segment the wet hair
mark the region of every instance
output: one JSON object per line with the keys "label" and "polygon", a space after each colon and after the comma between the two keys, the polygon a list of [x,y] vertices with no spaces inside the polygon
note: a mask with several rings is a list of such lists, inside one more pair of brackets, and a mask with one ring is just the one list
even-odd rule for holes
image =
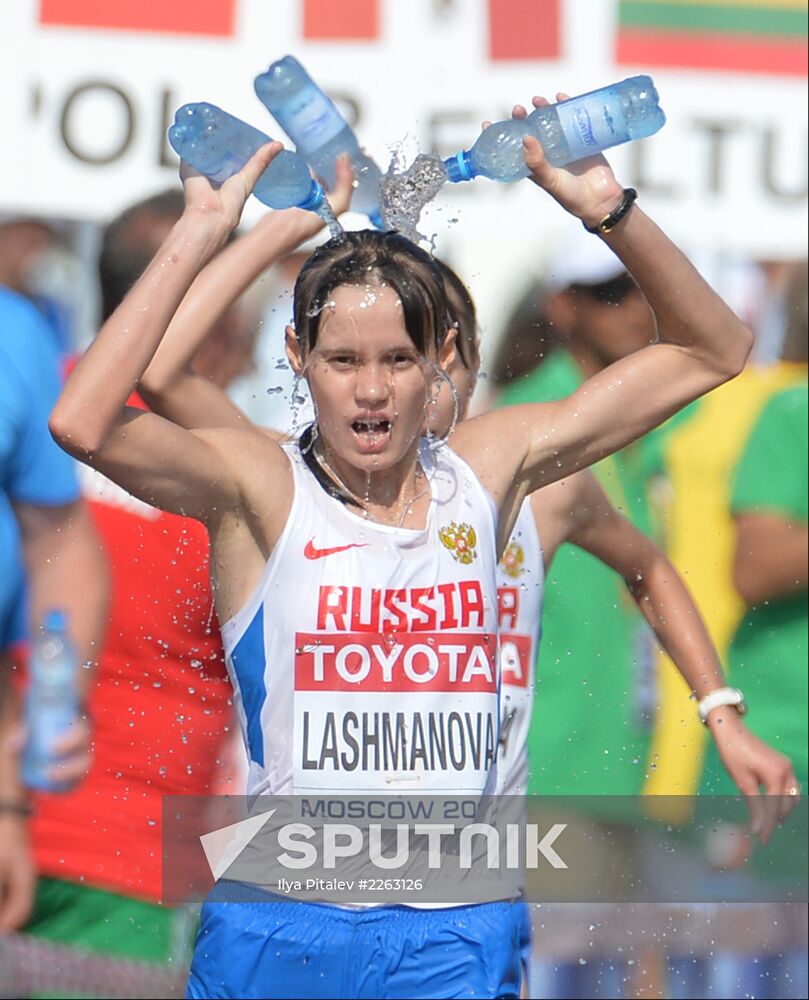
{"label": "wet hair", "polygon": [[424,356],[438,353],[446,338],[450,322],[442,273],[433,258],[398,232],[350,231],[330,240],[315,250],[299,273],[294,290],[294,320],[296,337],[306,353],[316,346],[321,314],[334,290],[345,285],[362,285],[370,281],[382,282],[394,289],[402,304],[404,324],[414,346]]}
{"label": "wet hair", "polygon": [[785,293],[785,326],[784,337],[781,349],[781,359],[789,362],[806,363],[809,355],[809,278],[806,261],[800,261],[793,265]]}
{"label": "wet hair", "polygon": [[455,345],[459,357],[465,368],[476,375],[480,365],[480,355],[476,308],[472,298],[465,284],[454,270],[442,260],[434,258],[443,277],[451,325],[457,329]]}

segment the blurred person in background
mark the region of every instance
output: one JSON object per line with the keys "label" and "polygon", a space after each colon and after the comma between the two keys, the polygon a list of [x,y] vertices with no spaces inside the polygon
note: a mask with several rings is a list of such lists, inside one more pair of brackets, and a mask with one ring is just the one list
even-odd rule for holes
{"label": "blurred person in background", "polygon": [[503,333],[486,374],[488,390],[495,395],[501,393],[512,383],[523,378],[536,369],[560,344],[560,339],[544,308],[544,290],[541,282],[532,280],[517,300],[504,324]]}
{"label": "blurred person in background", "polygon": [[[167,972],[162,988],[171,989],[186,973],[193,919],[187,909],[163,907],[162,804],[166,794],[205,795],[218,785],[233,715],[232,690],[225,671],[220,635],[211,597],[207,535],[200,522],[162,512],[129,495],[89,467],[83,477],[84,494],[110,560],[112,579],[109,624],[90,704],[96,730],[95,764],[83,785],[68,796],[38,796],[31,837],[41,876],[28,934],[98,954],[158,963]],[[133,205],[105,227],[98,266],[104,321],[131,287],[184,209],[182,190],[171,189]],[[208,299],[190,293],[185,314],[190,328],[198,324],[201,330],[188,363],[205,399],[214,386],[219,393],[252,368],[258,326],[252,309],[223,303],[214,289]],[[314,214],[299,212],[285,229],[282,213],[272,214],[241,239],[264,241],[268,267],[323,225]],[[104,992],[90,971],[83,986],[87,996]],[[60,974],[58,953],[48,959],[57,982]],[[129,402],[142,408],[146,405],[137,395]]]}
{"label": "blurred person in background", "polygon": [[[783,320],[778,362],[761,366],[750,363],[740,377],[695,402],[656,433],[659,446],[657,455],[668,489],[662,518],[668,556],[688,581],[724,664],[728,665],[730,645],[747,610],[743,595],[734,585],[737,533],[730,502],[732,477],[754,425],[770,399],[785,388],[805,383],[807,374],[807,268],[805,261],[792,264],[785,284]],[[644,790],[648,794],[667,798],[649,799],[649,810],[665,808],[671,819],[683,818],[671,813],[677,797],[695,793],[699,785],[705,745],[705,729],[694,720],[688,692],[669,660],[664,655],[656,673],[660,691],[650,753],[653,763]]]}
{"label": "blurred person in background", "polygon": [[[18,269],[16,234],[22,223],[0,223],[0,447],[0,491],[6,496],[0,515],[7,518],[12,509],[17,522],[30,590],[30,621],[38,625],[48,608],[63,607],[70,615],[73,635],[85,660],[92,660],[95,642],[100,639],[103,624],[105,579],[103,558],[86,509],[79,496],[76,467],[51,440],[47,425],[48,412],[61,387],[60,355],[51,330],[32,301],[15,285]],[[26,239],[21,241],[21,256],[27,256],[29,248]]]}
{"label": "blurred person in background", "polygon": [[20,785],[18,761],[18,735],[17,700],[12,690],[11,679],[13,665],[22,655],[22,647],[27,633],[25,603],[25,580],[17,523],[7,497],[0,491],[0,934],[17,928],[28,916],[33,898],[35,875],[27,839],[26,823],[29,812],[26,794]]}
{"label": "blurred person in background", "polygon": [[784,331],[789,323],[789,311],[794,305],[794,262],[783,260],[758,260],[755,265],[760,276],[760,283],[750,325],[756,339],[752,356],[753,362],[762,365],[774,362],[780,359]]}
{"label": "blurred person in background", "polygon": [[[61,388],[60,359],[52,331],[34,304],[27,298],[21,277],[31,254],[47,239],[47,227],[4,219],[0,225],[0,695],[0,930],[14,929],[25,919],[31,906],[33,877],[24,829],[30,805],[19,781],[18,755],[25,737],[20,727],[17,684],[11,684],[12,653],[14,666],[24,667],[27,638],[35,632],[49,609],[66,611],[82,663],[89,666],[97,655],[104,629],[106,573],[102,550],[79,492],[76,467],[52,441],[47,427],[48,415]],[[85,716],[57,745],[56,780],[74,784],[86,773],[90,758],[90,730]],[[81,670],[77,679],[80,700],[85,701],[92,671]]]}
{"label": "blurred person in background", "polygon": [[[67,796],[38,795],[31,830],[33,846],[41,876],[28,934],[99,953],[180,965],[180,975],[190,932],[187,913],[161,907],[161,796],[172,793],[205,794],[215,770],[217,753],[231,718],[230,695],[209,588],[207,541],[198,523],[156,511],[85,467],[81,486],[111,567],[109,622],[90,702],[96,737],[94,765],[84,784]],[[111,222],[104,231],[98,266],[103,315],[113,311],[183,210],[182,192],[170,190],[137,203]],[[200,368],[208,375],[229,381],[249,360],[253,334],[233,315],[214,332]],[[58,983],[58,959],[49,960]],[[95,993],[91,979],[86,984],[87,995]]]}
{"label": "blurred person in background", "polygon": [[[791,303],[781,359],[802,371],[795,384],[772,395],[757,417],[733,474],[729,500],[736,531],[733,559],[733,583],[745,605],[745,614],[731,641],[728,658],[729,682],[744,688],[750,711],[750,728],[792,757],[799,781],[805,786],[809,778],[807,767],[807,676],[807,573],[809,569],[809,537],[807,530],[808,451],[807,426],[807,366],[809,342],[809,317],[806,268],[800,264],[793,269],[787,299]],[[714,794],[728,794],[727,786],[709,748],[701,789]]]}
{"label": "blurred person in background", "polygon": [[[807,374],[809,320],[806,265],[792,266],[786,286],[786,326],[780,349],[783,365],[795,367],[796,383],[772,394],[760,410],[729,483],[728,508],[736,530],[732,554],[734,586],[744,604],[745,612],[730,642],[727,658],[728,683],[742,688],[749,708],[748,728],[792,758],[799,786],[807,786],[808,699],[807,578],[809,555],[807,521],[809,462]],[[770,926],[782,929],[775,943],[767,943],[764,933],[740,935],[705,962],[704,985],[713,983],[717,993],[722,992],[716,981],[721,975],[738,995],[804,997],[807,970],[805,918],[796,920],[789,907],[763,907],[760,903],[752,909],[771,913]],[[738,868],[791,887],[806,881],[806,832],[790,823],[776,832],[772,850],[760,858],[742,829],[731,821],[720,823],[705,841],[706,854],[713,865]],[[732,796],[735,792],[709,743],[699,790],[702,795]]]}
{"label": "blurred person in background", "polygon": [[[639,793],[644,779],[649,727],[654,694],[651,684],[652,647],[648,627],[629,598],[620,577],[589,553],[561,544],[546,582],[542,642],[537,668],[537,699],[528,740],[530,763],[528,790],[531,794],[632,795]],[[574,238],[549,275],[539,310],[541,329],[550,329],[559,343],[535,369],[507,386],[498,402],[503,405],[560,399],[574,391],[590,376],[655,340],[654,320],[647,303],[622,265],[600,243]],[[652,438],[648,436],[593,466],[593,471],[614,508],[648,536],[655,536],[646,482]],[[512,333],[506,330],[504,352]]]}
{"label": "blurred person in background", "polygon": [[66,353],[74,349],[77,335],[77,327],[82,309],[80,298],[86,291],[85,273],[80,262],[71,249],[68,238],[71,232],[71,225],[63,221],[20,215],[0,215],[0,285],[17,292],[33,303],[47,324],[61,353]]}

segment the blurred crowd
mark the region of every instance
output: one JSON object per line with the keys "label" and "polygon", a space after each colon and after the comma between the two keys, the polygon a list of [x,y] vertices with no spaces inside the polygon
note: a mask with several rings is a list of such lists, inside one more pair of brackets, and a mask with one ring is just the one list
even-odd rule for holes
{"label": "blurred crowd", "polygon": [[[100,322],[116,308],[183,209],[179,187],[135,204],[97,233],[97,255],[75,225],[0,216],[0,753],[0,995],[79,995],[166,996],[181,989],[193,933],[194,909],[163,905],[162,797],[242,790],[232,702],[209,582],[207,538],[200,523],[151,508],[85,467],[78,470],[48,436],[47,421],[63,376],[85,344],[77,292],[97,287]],[[806,261],[751,261],[734,263],[732,284],[720,289],[757,335],[755,357],[742,376],[705,397],[652,434],[594,468],[613,504],[664,548],[692,591],[722,658],[729,682],[745,691],[751,730],[791,757],[799,780],[807,788],[807,381],[809,318]],[[529,739],[531,795],[646,797],[649,815],[675,825],[687,796],[735,792],[700,726],[684,682],[660,650],[618,576],[580,549],[566,545],[557,555],[546,585],[535,707]],[[559,904],[535,911],[535,989],[545,996],[805,996],[805,924],[790,909],[710,906],[606,909]],[[599,242],[588,239],[555,256],[560,263],[503,306],[503,329],[482,331],[488,370],[476,407],[559,399],[609,363],[655,340],[650,310],[629,276]],[[306,425],[308,403],[284,362],[282,331],[291,314],[291,288],[308,246],[286,257],[219,321],[193,362],[196,372],[226,388],[254,421],[285,432]],[[81,663],[82,722],[61,749],[65,791],[32,793],[21,786],[19,768],[28,649],[50,607],[66,611]],[[635,952],[618,954],[607,930],[635,927]],[[675,931],[678,919],[691,925],[692,935]]]}

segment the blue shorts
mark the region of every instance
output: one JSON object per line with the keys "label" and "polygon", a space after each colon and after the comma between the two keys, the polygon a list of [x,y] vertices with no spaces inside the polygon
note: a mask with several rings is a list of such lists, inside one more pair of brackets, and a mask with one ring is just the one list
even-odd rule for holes
{"label": "blue shorts", "polygon": [[520,952],[522,910],[517,903],[499,902],[440,909],[421,909],[398,906],[354,909],[286,900],[235,882],[219,881],[204,905],[186,994],[188,998],[504,998],[519,998],[521,981]]}

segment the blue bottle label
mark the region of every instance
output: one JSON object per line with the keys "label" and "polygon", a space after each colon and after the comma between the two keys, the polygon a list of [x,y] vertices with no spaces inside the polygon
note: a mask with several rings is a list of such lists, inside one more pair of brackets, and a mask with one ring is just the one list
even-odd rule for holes
{"label": "blue bottle label", "polygon": [[557,110],[560,124],[571,153],[571,160],[581,159],[621,143],[629,141],[630,137],[619,98],[612,92],[601,92],[557,104]]}
{"label": "blue bottle label", "polygon": [[283,107],[274,112],[275,117],[296,145],[298,151],[307,154],[320,148],[345,128],[345,123],[330,99],[315,87],[310,85],[303,88]]}

